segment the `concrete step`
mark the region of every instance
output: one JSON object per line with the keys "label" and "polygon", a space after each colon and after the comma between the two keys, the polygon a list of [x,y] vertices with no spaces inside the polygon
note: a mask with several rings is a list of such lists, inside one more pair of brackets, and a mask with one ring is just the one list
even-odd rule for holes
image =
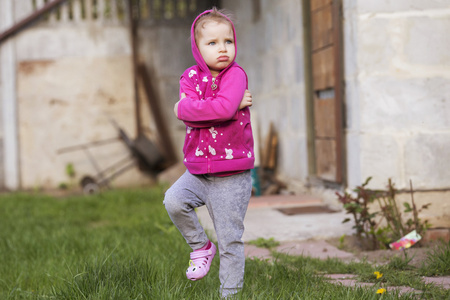
{"label": "concrete step", "polygon": [[275,195],[255,196],[251,197],[248,208],[269,207],[283,207],[306,206],[312,206],[323,205],[323,201],[319,198],[314,196],[308,195],[281,195],[277,194],[279,195]]}

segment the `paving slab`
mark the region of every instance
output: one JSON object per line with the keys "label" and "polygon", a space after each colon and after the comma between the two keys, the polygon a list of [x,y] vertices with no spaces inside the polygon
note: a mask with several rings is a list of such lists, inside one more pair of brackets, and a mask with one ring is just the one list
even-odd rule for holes
{"label": "paving slab", "polygon": [[263,260],[269,259],[273,259],[269,250],[265,248],[260,248],[253,245],[245,245],[245,250],[244,248],[245,256],[252,259],[255,258]]}
{"label": "paving slab", "polygon": [[[366,287],[368,286],[371,287],[376,285],[373,283],[361,282],[354,278],[358,277],[353,274],[328,274],[323,276],[329,279],[331,283],[339,284],[344,286],[355,287]],[[399,292],[399,294],[410,293],[421,293],[421,291],[412,288],[407,286],[383,286],[386,290],[387,293],[394,290]],[[381,288],[378,285],[377,288]]]}
{"label": "paving slab", "polygon": [[436,285],[440,286],[445,289],[450,289],[450,276],[442,276],[438,277],[423,277],[424,282],[428,283],[432,283]]}
{"label": "paving slab", "polygon": [[322,240],[313,240],[309,241],[295,241],[291,242],[283,243],[275,249],[279,252],[284,253],[295,256],[307,256],[315,258],[323,259],[332,258],[337,258],[345,260],[357,260],[355,256],[351,253],[340,250],[334,246]]}
{"label": "paving slab", "polygon": [[355,279],[340,279],[336,280],[331,280],[330,282],[341,285],[351,287],[370,287],[375,285],[374,283],[360,282]]}
{"label": "paving slab", "polygon": [[[293,215],[286,215],[277,210],[275,206],[255,206],[248,209],[244,222],[245,229],[243,239],[246,242],[260,238],[273,238],[278,241],[301,241],[313,239],[325,239],[353,234],[352,224],[350,222],[342,224],[342,220],[347,218],[345,212]],[[197,209],[197,213],[201,223],[207,232],[216,240],[213,224],[206,208],[204,206]]]}
{"label": "paving slab", "polygon": [[324,277],[335,280],[353,279],[354,278],[358,276],[354,274],[325,274]]}

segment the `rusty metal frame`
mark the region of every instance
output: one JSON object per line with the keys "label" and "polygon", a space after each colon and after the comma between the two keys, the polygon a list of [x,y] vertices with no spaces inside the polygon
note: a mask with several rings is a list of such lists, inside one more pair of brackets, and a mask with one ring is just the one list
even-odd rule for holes
{"label": "rusty metal frame", "polygon": [[24,29],[28,26],[33,22],[37,20],[42,16],[58,6],[59,5],[67,1],[68,0],[55,0],[47,3],[41,8],[32,13],[8,29],[3,32],[0,32],[0,44],[17,33]]}

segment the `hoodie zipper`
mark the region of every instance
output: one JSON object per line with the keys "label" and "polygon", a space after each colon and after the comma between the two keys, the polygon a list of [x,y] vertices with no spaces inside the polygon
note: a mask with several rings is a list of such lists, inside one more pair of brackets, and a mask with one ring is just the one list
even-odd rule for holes
{"label": "hoodie zipper", "polygon": [[215,79],[213,76],[212,80],[212,84],[211,87],[213,91],[217,88],[217,84],[215,83]]}

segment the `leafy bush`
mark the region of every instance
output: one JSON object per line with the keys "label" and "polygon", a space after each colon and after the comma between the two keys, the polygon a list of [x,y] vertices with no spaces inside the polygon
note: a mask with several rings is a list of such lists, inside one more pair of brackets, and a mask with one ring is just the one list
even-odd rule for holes
{"label": "leafy bush", "polygon": [[[418,216],[421,211],[428,208],[430,204],[426,204],[419,208],[415,204],[413,196],[412,183],[410,183],[411,187],[411,203],[405,202],[403,204],[404,209],[403,213],[412,213],[412,217],[405,221],[399,208],[396,197],[398,193],[391,179],[388,180],[387,191],[373,190],[366,188],[373,177],[369,177],[361,186],[358,186],[353,190],[354,194],[346,193],[342,194],[337,192],[338,199],[343,205],[348,214],[352,214],[355,224],[353,227],[356,231],[356,236],[364,248],[369,250],[382,249],[387,248],[388,244],[399,239],[408,233],[414,230],[421,236],[430,226],[427,220],[423,221]],[[379,204],[381,211],[372,212],[371,210],[375,201]],[[351,218],[345,218],[342,223],[351,221]]]}

